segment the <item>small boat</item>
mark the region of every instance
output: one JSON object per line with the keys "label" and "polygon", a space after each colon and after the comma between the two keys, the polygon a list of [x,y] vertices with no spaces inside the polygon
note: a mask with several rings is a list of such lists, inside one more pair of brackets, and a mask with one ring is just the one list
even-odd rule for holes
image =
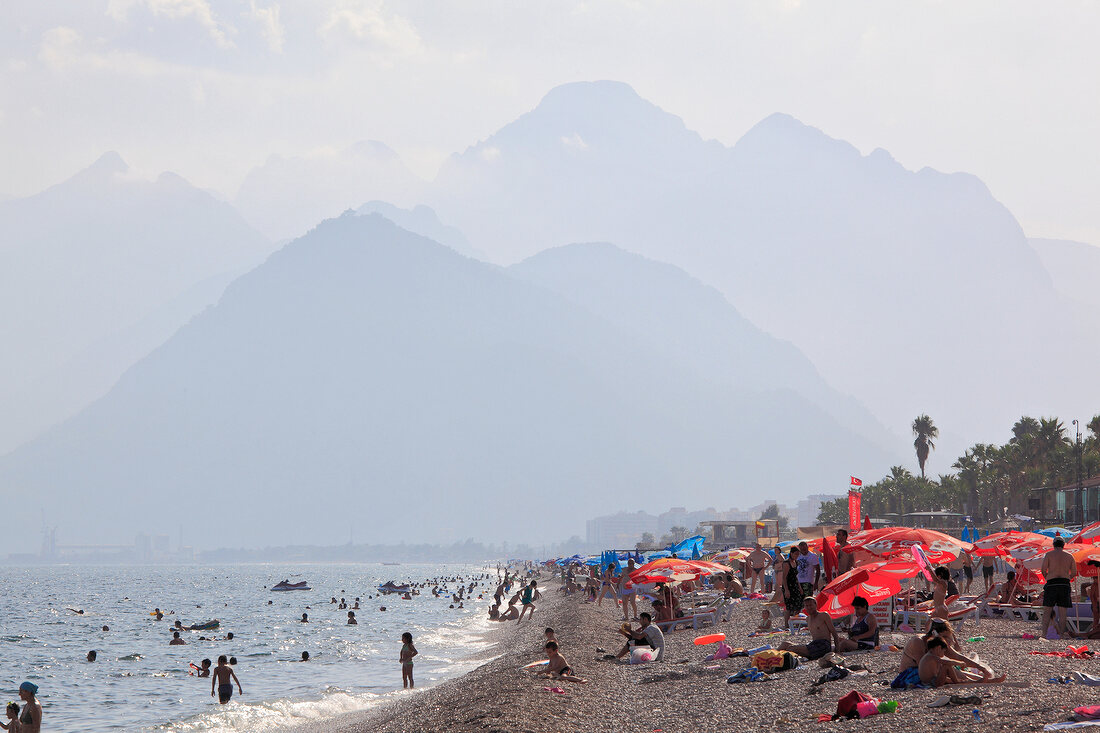
{"label": "small boat", "polygon": [[380,585],[376,587],[378,591],[384,594],[392,593],[405,594],[411,592],[411,587],[407,584],[397,585],[392,580]]}
{"label": "small boat", "polygon": [[306,580],[296,583],[290,583],[287,579],[271,587],[271,591],[295,591],[297,590],[306,591],[311,590]]}
{"label": "small boat", "polygon": [[186,628],[193,631],[199,631],[214,630],[220,627],[220,620],[214,619],[198,624],[194,624]]}

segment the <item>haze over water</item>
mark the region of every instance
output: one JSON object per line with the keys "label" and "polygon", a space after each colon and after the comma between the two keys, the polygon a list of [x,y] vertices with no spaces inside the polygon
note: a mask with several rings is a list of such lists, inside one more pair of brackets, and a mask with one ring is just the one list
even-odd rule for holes
{"label": "haze over water", "polygon": [[[8,619],[0,633],[5,670],[0,685],[14,699],[16,686],[26,678],[39,685],[46,729],[72,731],[136,730],[191,731],[215,730],[254,731],[282,729],[369,707],[400,686],[400,633],[409,630],[419,651],[414,672],[419,687],[459,674],[476,665],[464,658],[486,647],[484,605],[475,599],[463,609],[449,609],[450,596],[434,598],[429,590],[407,602],[392,595],[380,600],[374,587],[387,580],[419,582],[426,578],[475,574],[478,567],[454,565],[258,565],[196,566],[77,566],[0,568],[0,578],[11,591],[0,598],[0,618]],[[210,658],[215,665],[219,654],[238,657],[236,672],[245,692],[223,707],[210,694],[210,680],[188,676],[188,663]],[[186,626],[215,618],[222,622],[217,632],[183,632],[187,646],[169,646],[172,623],[180,618]],[[333,596],[362,600],[358,626],[346,626],[347,613],[328,601]],[[278,593],[265,589],[285,578],[310,581],[312,591]],[[155,607],[177,612],[158,622],[149,613]],[[85,660],[91,648],[99,654],[95,664]],[[310,651],[310,662],[300,663],[301,651]],[[65,609],[69,606],[86,611],[82,617]],[[309,613],[309,624],[298,622],[303,612]],[[223,641],[199,641],[213,634]]]}

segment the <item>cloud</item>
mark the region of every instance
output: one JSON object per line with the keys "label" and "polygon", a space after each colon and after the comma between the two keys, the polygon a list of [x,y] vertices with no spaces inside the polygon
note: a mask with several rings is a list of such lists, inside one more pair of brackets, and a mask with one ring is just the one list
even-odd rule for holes
{"label": "cloud", "polygon": [[43,33],[37,57],[45,66],[55,71],[74,69],[82,71],[104,71],[134,76],[152,76],[170,71],[173,67],[155,59],[135,53],[112,50],[104,52],[91,51],[85,48],[83,39],[79,32],[70,27],[60,26],[48,30]]}
{"label": "cloud", "polygon": [[331,9],[325,22],[320,29],[322,35],[330,35],[336,32],[341,32],[356,40],[370,43],[402,56],[410,56],[422,53],[425,45],[415,27],[404,17],[388,12],[382,0],[352,0],[346,1]]}
{"label": "cloud", "polygon": [[490,146],[482,149],[480,153],[482,159],[488,162],[494,162],[500,159],[502,154],[500,149],[496,147]]}
{"label": "cloud", "polygon": [[133,7],[140,6],[147,8],[153,15],[175,19],[193,19],[202,26],[218,45],[224,48],[231,48],[235,46],[227,35],[236,31],[231,27],[220,23],[215,17],[207,0],[109,0],[106,14],[119,21],[125,20]]}
{"label": "cloud", "polygon": [[277,53],[282,53],[285,37],[285,29],[280,20],[280,8],[278,4],[273,4],[267,7],[260,7],[254,0],[250,0],[250,16],[259,26],[262,34],[267,41],[270,49]]}
{"label": "cloud", "polygon": [[578,150],[586,150],[588,147],[587,143],[582,139],[578,132],[569,137],[563,136],[561,138],[562,145],[568,148],[572,148]]}

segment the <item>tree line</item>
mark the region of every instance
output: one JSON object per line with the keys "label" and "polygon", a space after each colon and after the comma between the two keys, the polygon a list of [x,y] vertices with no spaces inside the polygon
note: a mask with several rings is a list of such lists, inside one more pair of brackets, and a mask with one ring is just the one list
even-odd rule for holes
{"label": "tree line", "polygon": [[[875,517],[890,513],[903,514],[919,511],[947,511],[970,515],[974,524],[988,524],[1006,515],[1017,514],[1034,515],[1036,510],[1028,510],[1033,488],[1073,486],[1077,481],[1079,460],[1082,478],[1090,478],[1100,472],[1100,414],[1081,427],[1081,442],[1059,418],[1022,417],[1012,426],[1012,437],[1003,445],[977,443],[951,464],[955,472],[938,475],[934,480],[925,476],[925,467],[939,432],[931,418],[923,414],[913,421],[914,444],[920,475],[915,475],[903,466],[893,466],[884,478],[863,486],[861,512]],[[822,505],[818,518],[818,524],[848,524],[848,501],[843,498]]]}

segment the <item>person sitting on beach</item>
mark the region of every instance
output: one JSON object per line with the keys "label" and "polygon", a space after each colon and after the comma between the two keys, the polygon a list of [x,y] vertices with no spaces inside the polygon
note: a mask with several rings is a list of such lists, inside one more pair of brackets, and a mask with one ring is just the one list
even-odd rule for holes
{"label": "person sitting on beach", "polygon": [[857,595],[853,600],[854,618],[849,630],[847,639],[840,639],[837,644],[836,651],[841,652],[863,651],[875,649],[879,641],[879,631],[875,616],[869,613],[869,605],[867,599]]}
{"label": "person sitting on beach", "polygon": [[504,613],[500,614],[498,620],[502,622],[513,620],[518,620],[520,612],[513,603],[510,603]]}
{"label": "person sitting on beach", "polygon": [[620,633],[627,637],[627,642],[615,658],[621,658],[627,655],[636,647],[642,645],[648,645],[656,651],[654,661],[661,661],[663,657],[664,643],[664,634],[658,626],[652,623],[651,615],[644,611],[640,616],[640,629],[634,630],[629,623],[624,623],[620,629]]}
{"label": "person sitting on beach", "polygon": [[354,611],[349,610],[346,625],[357,625],[358,623],[355,617]]}
{"label": "person sitting on beach", "polygon": [[927,650],[920,660],[917,668],[920,682],[931,687],[938,687],[949,684],[970,684],[977,683],[996,684],[1005,681],[1005,675],[995,678],[987,678],[983,676],[965,672],[957,667],[956,661],[948,655],[949,650],[947,642],[943,638],[935,637],[927,641]]}
{"label": "person sitting on beach", "polygon": [[840,641],[831,617],[818,611],[816,598],[810,597],[804,599],[804,610],[807,617],[807,628],[811,636],[811,641],[805,645],[800,645],[785,641],[780,644],[778,649],[782,651],[790,651],[811,660],[819,659],[832,651],[834,643],[839,650]]}
{"label": "person sitting on beach", "polygon": [[946,645],[945,657],[957,666],[976,670],[981,681],[992,681],[996,679],[993,671],[989,666],[967,656],[962,653],[952,627],[946,619],[932,618],[929,631],[924,634],[911,637],[904,646],[899,668],[899,681],[903,675],[908,675],[906,684],[915,684],[920,683],[916,676],[920,661],[927,652],[927,643],[933,639],[941,639]]}
{"label": "person sitting on beach", "polygon": [[766,608],[761,609],[761,622],[756,631],[769,631],[773,628],[771,612]]}
{"label": "person sitting on beach", "polygon": [[218,656],[218,666],[213,670],[212,681],[212,688],[211,696],[215,696],[215,687],[216,687],[220,704],[227,704],[230,700],[233,694],[232,685],[232,681],[236,681],[239,694],[243,695],[243,690],[239,681],[234,671],[228,663],[225,655]]}
{"label": "person sitting on beach", "polygon": [[998,598],[998,602],[1004,604],[1009,604],[1013,606],[1017,606],[1021,605],[1018,598],[1018,585],[1017,576],[1015,571],[1008,571],[1006,581]]}
{"label": "person sitting on beach", "polygon": [[744,596],[745,594],[743,583],[730,573],[725,573],[725,585],[724,594],[726,598],[736,599]]}
{"label": "person sitting on beach", "polygon": [[549,662],[546,671],[539,673],[539,677],[545,677],[559,679],[576,683],[587,684],[587,680],[577,677],[565,658],[559,653],[558,644],[554,641],[547,641],[544,647],[547,653]]}
{"label": "person sitting on beach", "polygon": [[172,640],[169,643],[169,645],[185,645],[186,641],[180,637],[180,631],[174,631]]}
{"label": "person sitting on beach", "polygon": [[500,616],[499,607],[499,603],[490,606],[488,614],[489,616],[489,620],[498,621]]}

